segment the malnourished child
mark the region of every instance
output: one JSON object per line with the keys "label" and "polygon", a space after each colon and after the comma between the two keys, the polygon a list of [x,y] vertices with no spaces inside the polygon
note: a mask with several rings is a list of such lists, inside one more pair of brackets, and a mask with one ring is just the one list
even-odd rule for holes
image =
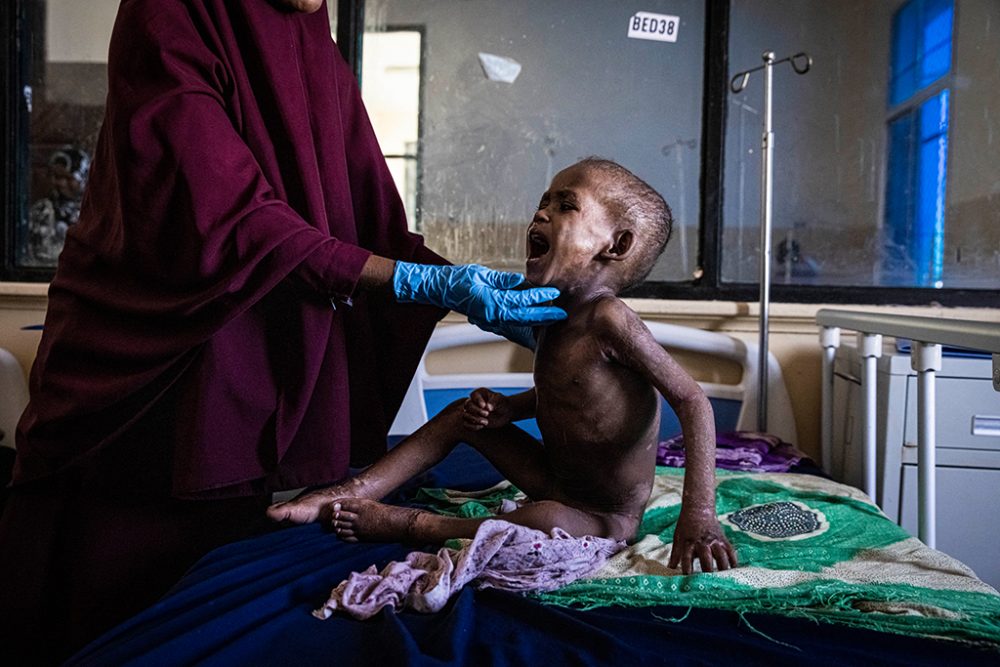
{"label": "malnourished child", "polygon": [[[566,320],[536,330],[534,389],[508,397],[480,387],[465,400],[453,403],[369,468],[348,481],[269,508],[271,518],[301,523],[323,519],[341,539],[441,543],[450,538],[472,538],[483,519],[449,517],[418,509],[388,505],[377,502],[409,479],[438,463],[460,442],[468,442],[530,499],[502,519],[547,532],[557,526],[573,536],[591,535],[625,541],[634,537],[651,492],[658,438],[661,393],[679,417],[687,450],[683,498],[669,565],[689,574],[698,560],[703,571],[725,570],[737,565],[736,553],[725,537],[715,514],[715,431],[712,407],[699,386],[656,341],[641,320],[617,295],[644,280],[665,246],[673,224],[669,207],[655,190],[616,162],[590,157],[556,174],[527,229],[526,277],[533,285],[557,287],[561,293],[556,303],[569,313]],[[542,436],[541,443],[512,422],[535,416]]]}

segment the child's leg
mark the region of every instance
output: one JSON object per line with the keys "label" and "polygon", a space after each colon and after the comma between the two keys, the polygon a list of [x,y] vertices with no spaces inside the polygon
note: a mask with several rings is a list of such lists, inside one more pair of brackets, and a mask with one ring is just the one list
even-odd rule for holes
{"label": "child's leg", "polygon": [[[332,525],[339,538],[347,542],[368,541],[396,541],[426,544],[440,544],[451,538],[473,538],[484,518],[459,518],[440,515],[425,510],[389,505],[363,498],[348,498],[335,501]],[[506,521],[536,529],[548,533],[556,526],[576,537],[591,536],[625,540],[635,529],[634,522],[622,516],[588,512],[567,506],[555,501],[531,502],[500,517]]]}
{"label": "child's leg", "polygon": [[332,501],[347,497],[377,500],[384,497],[413,477],[429,469],[442,460],[460,442],[465,438],[466,430],[462,423],[460,410],[448,408],[390,450],[383,457],[354,477],[332,486],[323,488],[288,501],[274,504],[266,510],[269,517],[278,521],[290,521],[294,523],[307,523],[332,517]]}
{"label": "child's leg", "polygon": [[561,500],[553,489],[555,476],[549,465],[543,445],[534,437],[515,425],[511,424],[504,427],[474,431],[467,431],[463,439],[479,452],[509,481],[528,496],[531,501],[554,500]]}

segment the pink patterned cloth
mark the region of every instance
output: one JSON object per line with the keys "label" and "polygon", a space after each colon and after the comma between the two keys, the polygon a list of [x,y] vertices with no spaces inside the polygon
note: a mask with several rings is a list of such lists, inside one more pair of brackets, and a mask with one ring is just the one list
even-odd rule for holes
{"label": "pink patterned cloth", "polygon": [[387,606],[394,610],[408,608],[421,612],[436,612],[443,608],[452,595],[471,582],[478,588],[494,588],[512,591],[547,591],[563,586],[600,568],[608,558],[626,546],[622,541],[590,537],[575,538],[555,527],[550,534],[501,520],[487,520],[481,524],[474,539],[462,549],[441,548],[437,553],[411,552],[403,562],[392,561],[379,573],[374,565],[363,572],[355,572],[333,590],[328,601],[312,614],[321,619],[329,618],[338,608],[357,619],[368,619]]}

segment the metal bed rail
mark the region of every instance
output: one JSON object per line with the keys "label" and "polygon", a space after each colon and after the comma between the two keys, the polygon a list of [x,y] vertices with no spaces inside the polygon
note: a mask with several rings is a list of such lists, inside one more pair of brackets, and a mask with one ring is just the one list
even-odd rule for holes
{"label": "metal bed rail", "polygon": [[935,547],[936,533],[935,379],[941,365],[943,345],[992,353],[993,388],[1000,393],[1000,324],[977,321],[823,309],[815,316],[820,329],[820,342],[823,347],[821,449],[824,469],[830,470],[833,441],[833,390],[835,353],[840,344],[841,328],[857,332],[857,346],[863,360],[861,376],[864,490],[873,500],[876,496],[876,363],[882,352],[882,336],[912,340],[911,365],[917,376],[918,502],[918,537],[930,547]]}

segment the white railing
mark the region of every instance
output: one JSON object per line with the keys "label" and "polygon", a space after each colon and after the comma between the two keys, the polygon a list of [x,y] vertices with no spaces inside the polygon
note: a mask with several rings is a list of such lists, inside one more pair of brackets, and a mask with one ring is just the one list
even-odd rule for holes
{"label": "white railing", "polygon": [[861,376],[864,490],[872,499],[876,498],[876,365],[882,351],[882,336],[911,339],[911,365],[918,375],[917,391],[918,477],[918,537],[929,546],[934,547],[936,541],[935,373],[940,370],[942,345],[951,346],[992,353],[994,390],[1000,391],[1000,324],[975,321],[821,309],[817,314],[817,323],[820,327],[820,341],[823,348],[821,450],[824,469],[830,470],[833,442],[833,400],[834,358],[840,343],[840,330],[845,329],[857,332],[859,351],[863,360]]}
{"label": "white railing", "polygon": [[[741,406],[735,430],[755,431],[761,396],[754,390],[759,387],[758,348],[756,344],[746,342],[725,334],[655,321],[645,321],[646,325],[657,341],[671,349],[688,351],[737,364],[742,370],[740,382],[734,385],[700,382],[708,397],[740,401]],[[406,435],[413,432],[428,420],[424,389],[488,387],[529,387],[534,381],[531,373],[497,373],[429,374],[426,368],[426,355],[439,350],[505,341],[501,337],[481,330],[469,323],[436,327],[427,345],[425,352],[390,431],[391,435]],[[772,417],[769,432],[787,442],[795,442],[797,438],[795,418],[779,364],[773,354],[768,354],[768,412]]]}

